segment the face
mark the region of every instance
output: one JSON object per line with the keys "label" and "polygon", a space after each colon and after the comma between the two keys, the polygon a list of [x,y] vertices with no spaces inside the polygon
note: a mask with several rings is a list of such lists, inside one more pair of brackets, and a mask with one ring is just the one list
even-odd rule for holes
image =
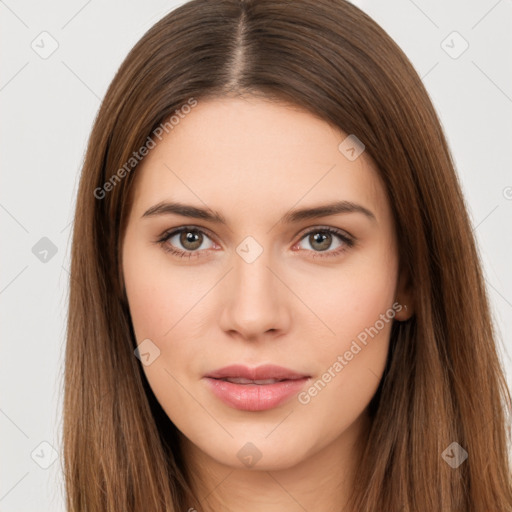
{"label": "face", "polygon": [[122,261],[125,285],[136,339],[147,379],[158,401],[188,444],[207,458],[238,469],[256,462],[259,469],[288,468],[343,442],[365,414],[368,403],[376,391],[385,366],[391,325],[406,313],[396,302],[406,302],[400,283],[395,228],[385,189],[369,156],[352,151],[347,135],[316,117],[285,104],[256,99],[221,99],[202,101],[151,150],[136,171],[133,202],[123,240]]}

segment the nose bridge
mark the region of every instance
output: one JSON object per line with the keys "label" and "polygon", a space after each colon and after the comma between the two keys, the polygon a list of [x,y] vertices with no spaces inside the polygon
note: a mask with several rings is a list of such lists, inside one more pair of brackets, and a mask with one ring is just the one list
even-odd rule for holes
{"label": "nose bridge", "polygon": [[273,268],[272,250],[264,248],[253,239],[249,237],[238,246],[234,255],[233,268],[229,282],[228,298],[225,304],[225,310],[222,315],[224,330],[237,330],[245,337],[256,337],[270,330],[281,330],[286,327],[288,316],[287,311],[279,281],[268,267]]}

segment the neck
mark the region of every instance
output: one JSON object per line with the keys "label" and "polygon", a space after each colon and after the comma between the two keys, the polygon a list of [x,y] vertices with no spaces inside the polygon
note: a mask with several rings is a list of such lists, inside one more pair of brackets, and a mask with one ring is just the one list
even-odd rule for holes
{"label": "neck", "polygon": [[254,512],[264,510],[268,512],[304,512],[304,510],[321,510],[327,512],[349,512],[346,505],[353,488],[356,467],[362,452],[370,423],[365,412],[337,438],[333,442],[320,447],[299,463],[290,467],[284,465],[280,468],[271,470],[243,469],[225,465],[212,458],[180,433],[180,440],[191,481],[191,486],[199,501],[190,511],[207,512],[233,512],[237,511]]}

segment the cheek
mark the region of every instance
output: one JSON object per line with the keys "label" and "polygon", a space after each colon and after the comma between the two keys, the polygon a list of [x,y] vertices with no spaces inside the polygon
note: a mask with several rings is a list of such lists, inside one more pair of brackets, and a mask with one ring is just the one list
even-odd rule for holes
{"label": "cheek", "polygon": [[[185,381],[183,376],[192,368],[190,363],[197,356],[198,346],[190,341],[200,339],[199,333],[195,331],[201,323],[197,317],[200,307],[198,303],[208,290],[206,283],[211,282],[206,276],[199,277],[192,272],[181,270],[170,271],[165,252],[155,258],[155,252],[134,243],[128,246],[123,256],[123,271],[131,318],[137,344],[146,343],[143,347],[149,347],[151,358],[148,364],[143,364],[142,368],[157,399],[177,426],[187,429],[187,424],[198,415],[198,421],[203,421],[200,408],[183,407],[184,403],[190,402],[190,397],[181,383]],[[152,342],[147,346],[147,338]]]}
{"label": "cheek", "polygon": [[324,419],[327,425],[338,425],[362,412],[369,402],[377,389],[385,367],[389,348],[389,337],[395,313],[392,306],[395,301],[394,295],[398,271],[397,262],[392,253],[380,250],[373,253],[371,260],[354,260],[354,263],[341,269],[339,275],[328,281],[340,283],[336,286],[330,285],[328,294],[315,293],[309,294],[309,299],[317,310],[322,312],[322,319],[335,334],[321,339],[322,349],[315,353],[317,374],[310,386],[298,400],[312,415]]}
{"label": "cheek", "polygon": [[164,251],[156,257],[154,247],[150,250],[135,243],[128,246],[123,259],[123,269],[127,294],[133,326],[138,343],[145,338],[153,339],[158,342],[167,336],[171,336],[172,331],[182,320],[186,320],[189,314],[194,314],[193,308],[204,293],[205,285],[202,278],[192,271],[185,271],[181,269],[171,270],[167,257]]}
{"label": "cheek", "polygon": [[211,337],[205,336],[204,329],[212,325],[218,315],[209,311],[206,305],[211,298],[212,286],[219,279],[212,275],[212,271],[206,272],[197,268],[175,267],[170,263],[168,254],[148,249],[141,244],[133,243],[125,253],[123,268],[130,313],[137,345],[148,339],[152,342],[148,345],[156,356],[151,363],[142,367],[155,394],[168,411],[179,411],[183,409],[182,404],[187,401],[187,394],[179,384],[187,379],[196,380],[200,377],[197,367],[198,354],[202,355],[201,360],[207,360],[215,348],[208,342]]}
{"label": "cheek", "polygon": [[147,338],[158,340],[178,321],[177,314],[181,308],[176,286],[169,286],[176,283],[167,283],[164,275],[160,273],[160,279],[155,279],[155,270],[150,269],[137,273],[134,277],[126,279],[127,293],[132,321],[137,341]]}
{"label": "cheek", "polygon": [[[355,278],[347,279],[336,296],[331,296],[331,300],[323,306],[325,313],[326,321],[335,333],[336,340],[342,349],[346,341],[354,338],[378,322],[381,315],[391,308],[394,301],[394,288],[395,282],[383,274],[375,274],[367,273],[362,279]],[[380,329],[382,329],[381,322],[379,322]]]}
{"label": "cheek", "polygon": [[386,322],[382,326],[381,315],[387,312],[393,319],[394,313],[390,308],[395,301],[395,290],[398,273],[397,261],[393,252],[384,250],[385,246],[381,247],[377,247],[363,257],[354,257],[345,265],[341,265],[338,271],[331,272],[324,279],[316,277],[316,287],[311,287],[307,292],[309,303],[319,316],[331,330],[331,335],[324,338],[326,345],[334,350],[345,351],[350,347],[351,341],[361,335],[364,339],[364,333],[377,323],[378,330],[383,332],[381,338],[385,338],[389,333],[391,322]]}

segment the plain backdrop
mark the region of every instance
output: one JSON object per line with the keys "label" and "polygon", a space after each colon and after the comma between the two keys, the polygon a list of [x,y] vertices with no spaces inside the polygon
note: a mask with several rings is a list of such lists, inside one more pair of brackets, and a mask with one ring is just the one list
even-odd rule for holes
{"label": "plain backdrop", "polygon": [[[173,1],[59,0],[0,0],[0,59],[1,154],[0,221],[2,229],[0,287],[2,356],[0,362],[0,427],[1,431],[0,511],[64,511],[60,455],[62,379],[71,225],[78,179],[87,139],[101,99],[127,52],[153,24],[182,2]],[[500,348],[510,385],[512,378],[510,351],[512,336],[512,157],[510,149],[512,141],[512,0],[387,0],[360,0],[355,2],[384,28],[403,49],[422,78],[441,119],[459,173],[481,254],[496,325],[500,332]]]}

